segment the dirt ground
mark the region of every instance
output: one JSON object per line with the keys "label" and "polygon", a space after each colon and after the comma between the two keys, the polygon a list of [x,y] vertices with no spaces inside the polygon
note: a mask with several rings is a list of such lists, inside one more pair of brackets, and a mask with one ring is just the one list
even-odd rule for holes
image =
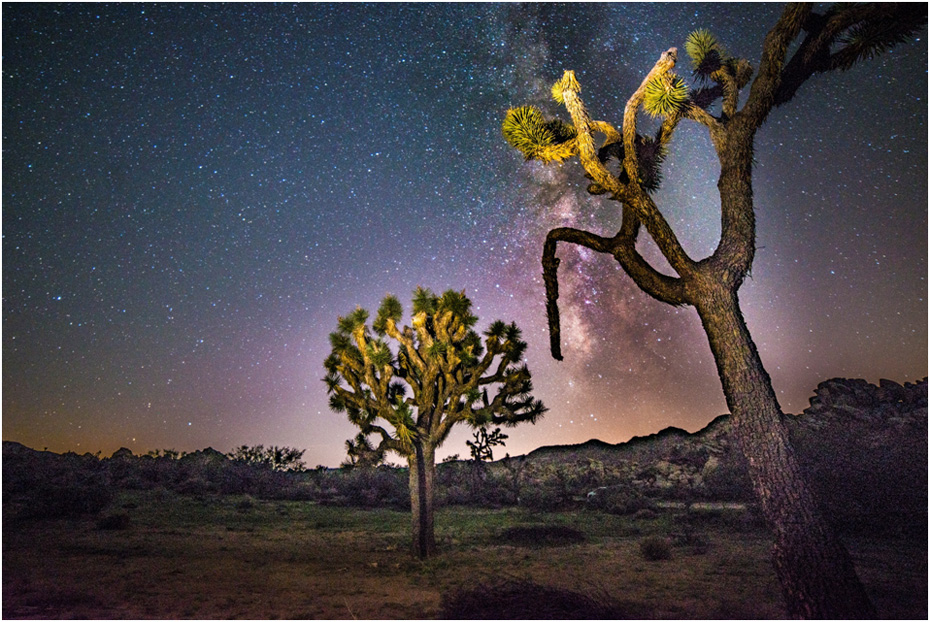
{"label": "dirt ground", "polygon": [[[438,617],[442,596],[461,588],[510,580],[531,581],[617,601],[632,618],[783,618],[780,594],[768,557],[769,541],[763,530],[749,529],[728,517],[685,525],[669,514],[637,520],[594,512],[532,513],[519,510],[444,509],[436,516],[440,555],[427,561],[415,561],[407,554],[409,515],[401,512],[324,507],[299,502],[266,502],[240,498],[186,498],[153,491],[125,496],[120,502],[131,518],[127,529],[103,530],[92,520],[3,525],[3,618],[186,619],[418,619]],[[849,546],[883,618],[927,618],[927,568],[926,541],[921,550],[906,541],[857,540]],[[503,543],[501,535],[508,526],[567,525],[585,534],[585,542],[562,546],[539,546]],[[657,534],[671,542],[671,559],[647,562],[640,552],[640,541]]]}

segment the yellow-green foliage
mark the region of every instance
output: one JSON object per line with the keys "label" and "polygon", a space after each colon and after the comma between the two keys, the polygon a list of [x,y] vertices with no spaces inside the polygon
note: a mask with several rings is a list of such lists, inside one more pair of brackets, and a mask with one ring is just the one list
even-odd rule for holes
{"label": "yellow-green foliage", "polygon": [[688,100],[689,89],[681,78],[673,73],[666,73],[652,80],[647,85],[643,104],[645,111],[654,116],[669,116],[680,110]]}
{"label": "yellow-green foliage", "polygon": [[577,136],[574,128],[556,119],[547,121],[540,110],[533,106],[522,106],[508,110],[502,125],[502,133],[509,144],[520,152],[528,159],[539,159],[545,161],[563,159],[565,155],[558,153],[558,147]]}
{"label": "yellow-green foliage", "polygon": [[714,35],[705,29],[700,29],[691,33],[687,38],[685,44],[685,49],[691,60],[692,68],[697,71],[707,62],[709,56],[712,52],[716,52],[718,62],[724,58],[725,54],[724,50]]}
{"label": "yellow-green foliage", "polygon": [[562,78],[553,84],[551,91],[552,96],[555,101],[561,105],[564,105],[564,100],[563,93],[567,88],[579,92],[580,90],[580,85],[574,75],[574,71],[566,71]]}

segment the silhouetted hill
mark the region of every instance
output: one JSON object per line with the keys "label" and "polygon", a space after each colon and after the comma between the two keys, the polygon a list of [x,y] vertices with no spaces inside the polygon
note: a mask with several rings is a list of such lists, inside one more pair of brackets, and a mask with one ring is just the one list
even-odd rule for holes
{"label": "silhouetted hill", "polygon": [[[836,379],[821,382],[810,401],[810,406],[798,415],[785,415],[785,422],[801,464],[829,514],[852,523],[864,516],[883,515],[889,520],[925,520],[927,505],[927,379],[902,385],[884,378],[877,386],[861,379]],[[575,470],[595,470],[607,474],[601,480],[631,483],[641,495],[683,499],[753,500],[744,458],[730,439],[730,415],[721,415],[695,434],[673,427],[616,445],[593,440],[581,444],[543,447],[516,459],[532,470],[570,465]]]}
{"label": "silhouetted hill", "polygon": [[[581,444],[543,447],[528,454],[478,466],[464,461],[438,466],[438,502],[442,504],[517,505],[548,510],[586,503],[617,513],[635,512],[664,500],[754,502],[744,458],[731,439],[729,415],[722,415],[694,434],[674,427],[614,445],[594,439]],[[828,516],[842,525],[872,529],[917,530],[926,535],[927,496],[927,380],[902,385],[884,379],[876,386],[863,380],[833,379],[819,384],[808,408],[799,415],[786,415],[785,422],[798,457]],[[409,502],[406,473],[399,469],[318,470],[285,473],[235,460],[211,448],[190,453],[136,456],[123,447],[109,458],[34,450],[15,442],[3,441],[3,514],[15,518],[72,517],[96,513],[108,505],[120,489],[166,489],[176,493],[200,495],[237,494],[353,505],[403,507]]]}

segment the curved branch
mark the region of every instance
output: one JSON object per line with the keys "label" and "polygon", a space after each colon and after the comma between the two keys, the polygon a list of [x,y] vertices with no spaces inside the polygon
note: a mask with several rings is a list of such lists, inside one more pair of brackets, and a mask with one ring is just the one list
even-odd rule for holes
{"label": "curved branch", "polygon": [[809,15],[804,25],[807,35],[784,68],[781,82],[776,93],[774,105],[779,106],[791,100],[804,82],[816,73],[849,68],[862,57],[864,47],[849,43],[831,54],[831,47],[842,34],[857,24],[886,24],[885,31],[890,36],[889,47],[898,41],[898,37],[908,36],[927,23],[926,5],[922,3],[888,4],[867,3],[850,5],[827,16],[816,14]]}
{"label": "curved branch", "polygon": [[662,302],[675,306],[679,306],[691,303],[686,294],[685,281],[681,278],[671,277],[660,272],[647,262],[636,249],[635,244],[640,223],[630,207],[624,206],[623,220],[621,230],[613,240],[614,247],[612,254],[626,273],[640,289],[650,296]]}
{"label": "curved branch", "polygon": [[[694,263],[685,252],[672,229],[638,182],[638,159],[636,155],[635,114],[642,102],[646,86],[651,79],[673,68],[677,57],[677,50],[673,48],[664,53],[628,102],[623,125],[624,159],[623,165],[630,182],[626,185],[608,171],[597,155],[591,133],[592,123],[579,94],[580,87],[572,71],[566,71],[559,86],[564,103],[571,116],[578,135],[576,141],[581,162],[586,171],[597,184],[613,194],[615,198],[638,209],[643,222],[662,253],[679,275],[684,276],[693,269]],[[659,128],[659,139],[667,142],[677,122],[673,120]],[[587,245],[591,240],[576,243]]]}
{"label": "curved branch", "polygon": [[713,133],[723,129],[723,127],[719,120],[705,110],[696,105],[692,105],[688,107],[684,113],[684,116],[705,126]]}
{"label": "curved branch", "polygon": [[724,119],[732,117],[736,113],[737,109],[739,94],[739,89],[735,77],[728,72],[724,66],[710,77],[721,85],[723,93],[722,112]]}
{"label": "curved branch", "polygon": [[637,189],[639,194],[643,194],[638,182],[639,174],[639,166],[636,151],[636,116],[645,96],[646,88],[651,81],[674,68],[677,61],[677,48],[671,48],[660,56],[660,58],[644,79],[639,87],[630,97],[625,107],[623,121],[623,133],[624,155],[623,166],[631,182],[631,186]]}
{"label": "curved branch", "polygon": [[557,243],[561,241],[578,244],[599,252],[608,253],[612,252],[609,239],[585,231],[569,228],[559,228],[549,231],[544,247],[542,261],[547,303],[547,315],[550,337],[550,350],[553,357],[557,360],[563,360],[560,341],[560,317],[557,301],[559,297],[557,272],[560,261],[556,256]]}
{"label": "curved branch", "polygon": [[[595,182],[618,198],[624,198],[627,194],[627,190],[617,177],[610,173],[606,167],[597,156],[592,134],[595,124],[588,114],[579,96],[580,86],[575,77],[573,71],[565,71],[559,86],[564,104],[570,115],[577,133],[575,143],[579,158],[584,168]],[[609,124],[597,122],[598,131],[608,131],[608,138],[605,144],[616,141],[621,135]]]}
{"label": "curved branch", "polygon": [[393,451],[405,457],[408,453],[405,449],[403,443],[391,437],[388,431],[382,427],[377,425],[368,426],[367,433],[377,433],[381,438],[379,444],[375,451],[382,452],[389,451]]}
{"label": "curved branch", "polygon": [[630,208],[625,207],[622,229],[614,238],[605,238],[586,231],[570,228],[557,228],[549,231],[544,246],[542,261],[547,303],[547,315],[550,337],[550,348],[553,359],[563,360],[560,339],[560,314],[557,301],[559,297],[557,271],[561,261],[556,255],[558,241],[572,243],[599,252],[613,255],[624,270],[642,290],[656,299],[676,306],[689,303],[685,296],[685,288],[682,279],[668,276],[656,271],[634,248],[639,225],[635,215],[630,213]]}
{"label": "curved branch", "polygon": [[742,110],[734,116],[746,120],[748,132],[753,132],[762,124],[774,105],[776,92],[779,87],[788,47],[798,35],[812,8],[809,4],[792,3],[787,6],[778,22],[766,36],[763,46],[763,50],[758,74],[751,87],[748,99]]}

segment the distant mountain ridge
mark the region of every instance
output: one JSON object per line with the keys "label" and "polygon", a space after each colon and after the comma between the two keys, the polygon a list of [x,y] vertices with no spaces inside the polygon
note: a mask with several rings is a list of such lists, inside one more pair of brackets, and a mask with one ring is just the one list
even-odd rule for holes
{"label": "distant mountain ridge", "polygon": [[[836,378],[819,383],[808,407],[800,415],[785,415],[784,421],[801,466],[829,516],[848,524],[859,524],[870,528],[925,529],[928,499],[927,379],[902,385],[886,379],[874,385],[864,380]],[[596,472],[600,478],[648,497],[685,500],[754,501],[745,458],[730,438],[730,415],[720,415],[695,434],[674,427],[614,445],[596,439],[580,444],[542,447],[516,460],[530,470],[561,469],[564,473]]]}
{"label": "distant mountain ridge", "polygon": [[[841,423],[856,425],[869,424],[873,427],[887,424],[896,428],[927,426],[927,412],[928,378],[913,383],[906,382],[902,385],[892,380],[881,379],[878,386],[861,379],[834,378],[820,383],[810,401],[810,406],[798,415],[785,415],[789,429],[805,428],[821,429],[832,424]],[[659,443],[670,438],[712,441],[729,434],[729,413],[718,416],[701,429],[693,433],[672,425],[652,434],[634,437],[624,442],[612,444],[595,438],[576,444],[542,446],[526,454],[525,458],[541,458],[546,455],[562,453],[581,454],[604,451],[625,451],[644,444]],[[850,419],[845,422],[840,420],[845,417]]]}
{"label": "distant mountain ridge", "polygon": [[[576,445],[542,447],[524,456],[505,458],[478,468],[466,461],[439,465],[437,478],[443,504],[516,505],[545,510],[590,507],[616,513],[631,513],[664,502],[734,502],[743,508],[754,501],[745,458],[730,437],[730,416],[720,415],[695,434],[674,427],[614,445],[596,439]],[[902,385],[885,379],[874,385],[860,379],[832,379],[819,384],[808,408],[799,415],[786,415],[784,420],[799,462],[826,515],[835,523],[869,533],[889,529],[897,533],[926,534],[928,494],[927,380]],[[260,498],[402,508],[409,502],[405,474],[397,469],[346,471],[327,469],[286,473],[232,459],[210,448],[182,455],[135,455],[124,447],[109,457],[37,451],[11,441],[3,441],[3,514],[18,520],[90,515],[107,507],[119,490],[161,490],[190,495],[247,494]]]}

